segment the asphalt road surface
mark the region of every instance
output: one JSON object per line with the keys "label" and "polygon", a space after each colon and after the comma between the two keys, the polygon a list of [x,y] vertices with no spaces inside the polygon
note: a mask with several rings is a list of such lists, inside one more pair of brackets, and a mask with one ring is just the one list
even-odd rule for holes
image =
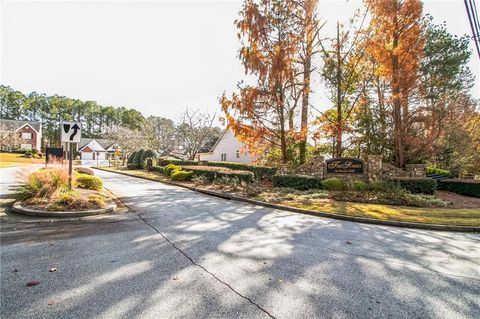
{"label": "asphalt road surface", "polygon": [[[96,171],[104,179],[106,187],[119,195],[130,211],[108,216],[57,221],[48,219],[34,219],[2,214],[1,222],[1,318],[310,318],[480,318],[480,235],[403,229],[327,219],[249,205],[208,196],[180,188],[111,173]],[[1,190],[2,198],[7,197],[14,182],[14,169],[1,169]],[[27,283],[36,280],[41,283],[27,288]],[[57,271],[49,272],[55,266]]]}

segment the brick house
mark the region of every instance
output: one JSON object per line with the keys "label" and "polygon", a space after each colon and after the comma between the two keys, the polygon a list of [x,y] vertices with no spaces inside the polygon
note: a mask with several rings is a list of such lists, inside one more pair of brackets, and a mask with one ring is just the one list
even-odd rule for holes
{"label": "brick house", "polygon": [[33,149],[41,150],[42,132],[42,127],[41,122],[35,121],[26,121],[10,120],[0,119],[0,123],[1,149],[11,151],[11,150],[26,149],[30,150]]}

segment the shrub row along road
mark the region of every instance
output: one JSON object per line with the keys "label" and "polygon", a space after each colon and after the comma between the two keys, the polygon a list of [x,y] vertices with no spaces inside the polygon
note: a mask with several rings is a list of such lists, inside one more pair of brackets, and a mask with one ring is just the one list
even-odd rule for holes
{"label": "shrub row along road", "polygon": [[[285,212],[207,196],[180,188],[111,173],[95,171],[105,182],[105,186],[119,195],[131,211],[114,216],[65,221],[33,221],[14,216],[2,216],[1,249],[1,318],[415,318],[480,318],[480,235],[403,229],[352,223]],[[3,180],[11,178],[12,169],[1,170]],[[41,281],[37,286],[26,287],[26,283],[33,280]],[[57,271],[49,272],[50,267],[57,267]],[[4,183],[2,193],[8,192]]]}

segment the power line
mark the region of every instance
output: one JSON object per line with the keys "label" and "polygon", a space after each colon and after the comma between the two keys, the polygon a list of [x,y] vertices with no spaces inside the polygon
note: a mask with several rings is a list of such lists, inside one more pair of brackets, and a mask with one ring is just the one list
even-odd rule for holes
{"label": "power line", "polygon": [[480,58],[480,44],[479,46],[480,38],[480,26],[477,15],[476,10],[476,6],[474,0],[464,0],[464,3],[466,8],[469,21],[472,32],[473,39],[477,50],[478,57]]}

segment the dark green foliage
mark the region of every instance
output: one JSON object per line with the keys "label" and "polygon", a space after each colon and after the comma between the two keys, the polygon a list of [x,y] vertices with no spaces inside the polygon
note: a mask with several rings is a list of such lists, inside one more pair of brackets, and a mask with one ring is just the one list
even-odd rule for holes
{"label": "dark green foliage", "polygon": [[364,181],[355,180],[353,181],[349,181],[351,182],[347,183],[347,188],[351,190],[363,192],[364,191],[366,191],[367,187],[367,186]]}
{"label": "dark green foliage", "polygon": [[437,186],[437,181],[433,179],[427,178],[393,178],[392,181],[400,187],[412,193],[433,194]]}
{"label": "dark green foliage", "polygon": [[141,168],[141,159],[143,155],[143,154],[145,151],[144,149],[140,149],[135,155],[134,159],[133,160],[132,164],[134,164]]}
{"label": "dark green foliage", "polygon": [[92,169],[85,167],[75,167],[74,169],[77,173],[82,174],[94,176],[95,175]]}
{"label": "dark green foliage", "polygon": [[129,155],[127,160],[127,164],[132,164],[137,153],[137,151],[132,152],[130,155]]}
{"label": "dark green foliage", "polygon": [[159,159],[159,165],[162,166],[167,166],[168,164],[181,165],[198,165],[198,162],[196,161],[184,160],[166,159]]}
{"label": "dark green foliage", "polygon": [[193,176],[193,172],[191,171],[185,171],[173,170],[170,177],[174,181],[184,181],[191,180]]}
{"label": "dark green foliage", "polygon": [[454,192],[462,195],[480,198],[480,180],[445,179],[439,181],[439,189]]}
{"label": "dark green foliage", "polygon": [[131,163],[132,164],[127,164],[127,169],[132,170],[134,170],[139,169],[139,165]]}
{"label": "dark green foliage", "polygon": [[142,155],[140,159],[140,166],[143,168],[144,165],[146,160],[149,159],[154,159],[156,155],[154,151],[151,149],[147,149]]}
{"label": "dark green foliage", "polygon": [[150,166],[152,167],[148,167],[148,168],[149,171],[153,171],[158,172],[164,174],[165,172],[165,167],[161,166]]}
{"label": "dark green foliage", "polygon": [[96,176],[92,176],[83,174],[79,174],[76,178],[76,183],[78,187],[87,189],[96,190],[102,190],[103,186],[103,180]]}
{"label": "dark green foliage", "polygon": [[248,182],[252,182],[254,177],[253,173],[248,171],[230,171],[220,168],[216,171],[212,166],[212,169],[208,169],[196,168],[189,167],[188,169],[192,171],[195,176],[203,176],[207,178],[210,182],[216,179],[225,177],[230,178],[236,178],[242,181]]}
{"label": "dark green foliage", "polygon": [[225,167],[234,170],[240,170],[249,171],[253,173],[256,179],[262,180],[265,179],[270,179],[276,172],[276,168],[262,166],[250,165],[240,163],[230,162],[219,162],[213,161],[208,163],[208,166]]}
{"label": "dark green foliage", "polygon": [[272,175],[271,179],[275,187],[284,187],[293,188],[298,190],[321,189],[322,187],[322,180],[319,178],[311,176],[293,175]]}
{"label": "dark green foliage", "polygon": [[338,178],[330,178],[322,181],[322,185],[323,189],[331,191],[335,191],[346,190],[347,188],[347,184],[342,180]]}

